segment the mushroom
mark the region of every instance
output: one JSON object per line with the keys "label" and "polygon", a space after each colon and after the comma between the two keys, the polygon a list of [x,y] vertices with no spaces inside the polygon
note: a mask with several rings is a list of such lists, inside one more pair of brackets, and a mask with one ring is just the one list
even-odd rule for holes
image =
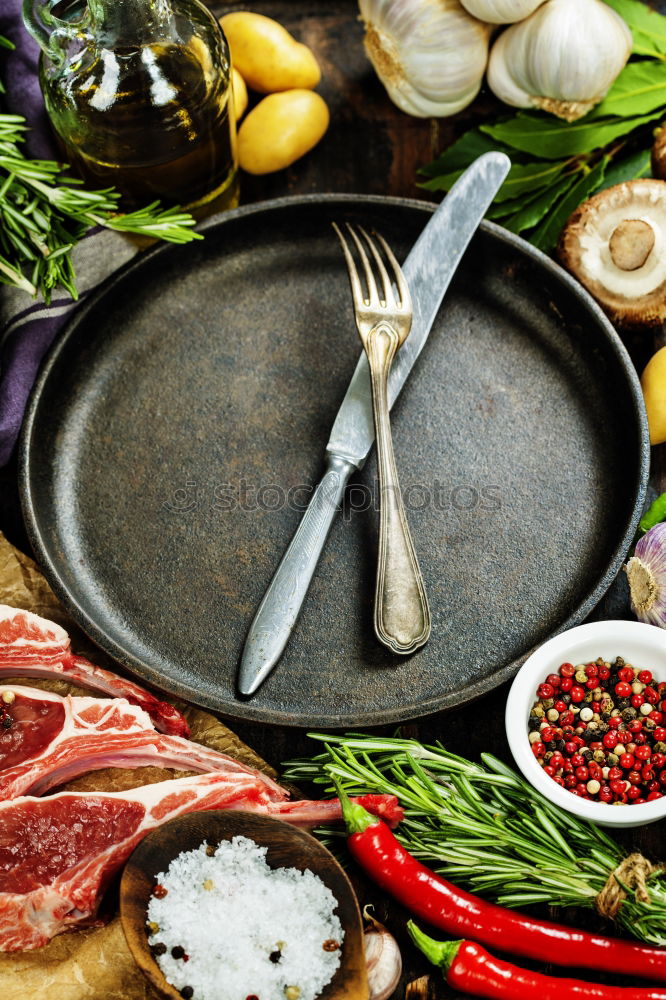
{"label": "mushroom", "polygon": [[558,255],[561,262],[590,292],[613,321],[621,326],[650,326],[662,323],[666,318],[666,181],[646,178],[622,183],[600,192],[582,204],[571,216],[563,229],[558,246]]}

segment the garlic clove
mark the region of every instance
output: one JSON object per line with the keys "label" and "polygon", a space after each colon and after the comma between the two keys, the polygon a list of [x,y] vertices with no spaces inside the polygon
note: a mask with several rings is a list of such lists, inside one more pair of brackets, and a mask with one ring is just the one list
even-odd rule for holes
{"label": "garlic clove", "polygon": [[488,68],[488,84],[498,98],[508,104],[518,107],[534,107],[551,112],[569,121],[573,121],[583,116],[603,98],[628,60],[632,47],[631,32],[622,18],[601,0],[549,0],[523,21],[508,28],[499,37],[492,48]]}
{"label": "garlic clove", "polygon": [[461,0],[462,4],[469,13],[480,20],[493,24],[509,24],[518,22],[526,18],[546,0]]}
{"label": "garlic clove", "polygon": [[661,627],[666,627],[666,523],[659,523],[652,528],[637,542],[634,556],[629,559],[625,567],[629,584],[632,609],[640,621]]}
{"label": "garlic clove", "polygon": [[402,974],[402,957],[396,940],[385,927],[370,915],[367,906],[364,910],[364,918],[369,921],[364,933],[365,955],[369,989],[369,1000],[388,1000],[397,988]]}
{"label": "garlic clove", "polygon": [[487,63],[490,26],[469,15],[457,0],[360,0],[359,7],[365,26],[364,44],[367,55],[393,103],[410,115],[421,117],[453,115],[468,105],[479,92]]}

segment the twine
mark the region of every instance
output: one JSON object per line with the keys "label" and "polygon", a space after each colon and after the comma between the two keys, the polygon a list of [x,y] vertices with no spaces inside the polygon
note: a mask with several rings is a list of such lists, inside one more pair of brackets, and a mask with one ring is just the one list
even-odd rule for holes
{"label": "twine", "polygon": [[650,903],[650,897],[647,888],[647,881],[653,873],[663,866],[659,865],[654,865],[640,853],[636,852],[631,854],[624,859],[610,875],[604,887],[598,894],[595,900],[596,909],[601,916],[614,920],[627,895],[624,886],[633,891],[638,900],[645,903]]}

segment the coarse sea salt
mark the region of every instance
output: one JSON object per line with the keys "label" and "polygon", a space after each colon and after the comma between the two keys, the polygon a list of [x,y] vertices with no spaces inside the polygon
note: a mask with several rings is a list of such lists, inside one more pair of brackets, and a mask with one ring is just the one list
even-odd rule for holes
{"label": "coarse sea salt", "polygon": [[312,871],[292,868],[271,869],[266,862],[267,850],[248,838],[239,836],[223,842],[213,851],[206,844],[177,856],[156,881],[168,893],[161,898],[152,895],[147,912],[147,922],[159,926],[158,932],[150,926],[149,941],[157,962],[169,983],[194,1000],[245,1000],[250,996],[262,1000],[314,1000],[336,972],[340,962],[340,948],[344,935],[339,918],[335,915],[336,897]]}

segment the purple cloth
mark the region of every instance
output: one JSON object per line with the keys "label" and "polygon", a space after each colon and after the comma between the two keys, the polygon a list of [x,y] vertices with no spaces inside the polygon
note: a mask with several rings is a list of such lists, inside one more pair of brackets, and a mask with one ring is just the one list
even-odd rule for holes
{"label": "purple cloth", "polygon": [[[0,302],[0,466],[5,465],[14,452],[29,395],[46,352],[71,315],[77,304],[67,297],[55,298],[48,306],[38,299],[31,299],[26,292],[0,285],[2,290]],[[23,147],[30,158],[58,159],[57,150],[45,110],[37,75],[39,47],[23,26],[20,0],[0,0],[0,32],[17,46],[14,51],[0,49],[0,74],[7,92],[0,96],[4,110],[24,116],[30,128]],[[113,270],[125,263],[137,250],[119,234],[106,231],[86,237],[73,251],[79,293],[82,299]]]}

